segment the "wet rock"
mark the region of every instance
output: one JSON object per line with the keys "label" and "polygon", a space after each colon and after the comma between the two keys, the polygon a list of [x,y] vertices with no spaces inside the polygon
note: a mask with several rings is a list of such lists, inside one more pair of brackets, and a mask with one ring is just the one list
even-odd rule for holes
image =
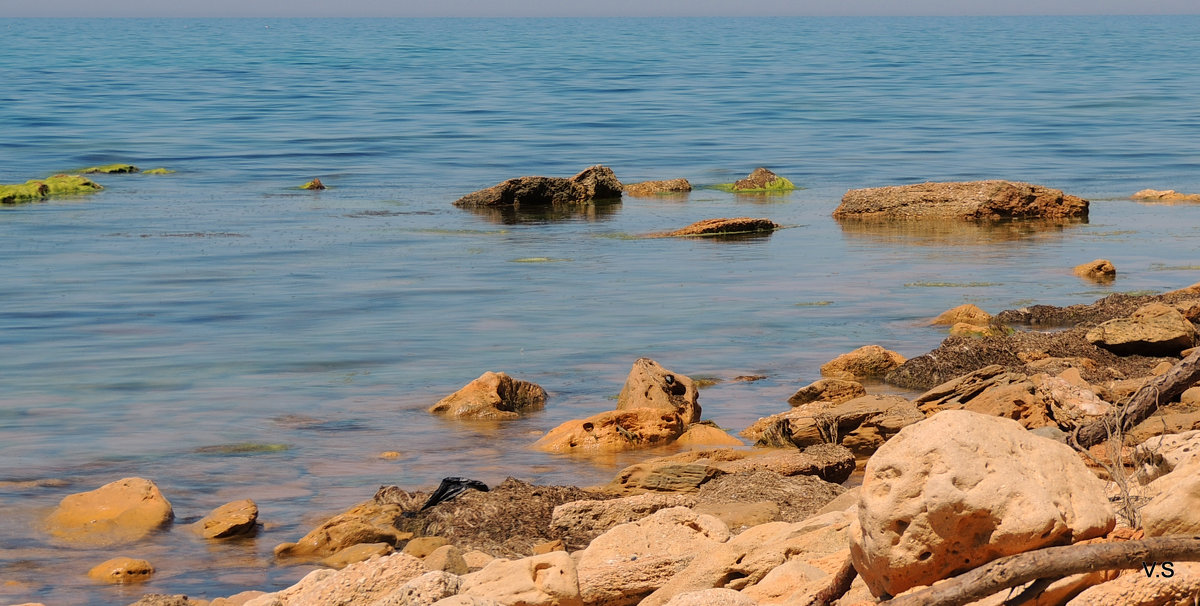
{"label": "wet rock", "polygon": [[447,544],[435,549],[422,559],[429,570],[443,571],[457,575],[464,575],[470,572],[470,567],[466,561],[462,550],[452,545]]}
{"label": "wet rock", "polygon": [[429,572],[419,559],[399,552],[387,556],[376,557],[350,565],[339,571],[324,569],[315,570],[293,585],[279,592],[265,594],[249,601],[244,606],[303,606],[321,604],[373,604],[396,591],[415,578]]}
{"label": "wet rock", "polygon": [[841,486],[810,476],[801,475],[788,477],[769,470],[756,470],[722,475],[704,484],[696,494],[696,509],[721,505],[767,501],[775,505],[778,517],[766,520],[761,523],[774,521],[797,522],[808,518],[844,491]]}
{"label": "wet rock", "polygon": [[170,504],[152,481],[140,478],[124,478],[88,492],[66,496],[46,520],[47,529],[53,536],[70,542],[103,545],[111,545],[136,541],[169,523],[173,518],[173,511]]}
{"label": "wet rock", "polygon": [[770,470],[784,476],[811,475],[833,483],[843,483],[855,469],[854,454],[842,446],[823,444],[799,450],[794,448],[774,450],[746,450],[724,449],[690,451],[648,460],[625,468],[603,489],[610,494],[627,495],[649,492],[694,492],[707,481],[724,474],[763,470]]}
{"label": "wet rock", "polygon": [[328,557],[321,560],[321,564],[333,568],[341,569],[351,564],[367,560],[372,557],[389,555],[395,551],[392,545],[382,542],[378,543],[361,543],[349,546]]}
{"label": "wet rock", "polygon": [[1175,355],[1184,349],[1195,345],[1196,333],[1195,327],[1176,308],[1160,303],[1151,303],[1140,308],[1129,317],[1110,320],[1087,332],[1086,337],[1090,342],[1119,354],[1160,355]]}
{"label": "wet rock", "polygon": [[578,574],[581,596],[587,604],[599,603],[614,606],[623,606],[635,604],[661,586],[696,557],[730,538],[729,530],[721,521],[711,516],[702,515],[682,506],[662,510],[635,522],[616,526],[594,540],[578,557]]}
{"label": "wet rock", "polygon": [[760,444],[776,435],[799,448],[822,444],[841,444],[859,456],[868,456],[902,428],[926,418],[913,403],[898,396],[867,395],[835,405],[827,402],[813,402],[780,414],[760,419],[742,432],[743,436]]}
{"label": "wet rock", "polygon": [[689,425],[685,432],[674,442],[681,446],[745,446],[742,440],[717,427],[701,423]]}
{"label": "wet rock", "polygon": [[306,190],[322,190],[326,189],[326,188],[319,178],[315,178],[301,186],[300,188]]}
{"label": "wet rock", "polygon": [[795,185],[789,180],[779,176],[765,168],[760,167],[755,169],[746,177],[731,184],[717,185],[717,189],[739,193],[760,193],[780,191],[788,191],[796,189]]}
{"label": "wet rock", "polygon": [[945,325],[950,326],[961,323],[964,323],[977,326],[986,326],[992,321],[992,316],[984,310],[973,304],[963,304],[940,314],[929,323],[932,325]]}
{"label": "wet rock", "polygon": [[820,379],[798,390],[788,399],[788,403],[794,407],[818,401],[824,401],[837,404],[867,395],[866,391],[862,384],[855,381],[840,379]]}
{"label": "wet rock", "polygon": [[860,219],[875,218],[898,219],[940,219],[993,220],[1011,218],[1040,219],[1087,218],[1089,201],[1066,194],[1059,190],[1026,183],[991,180],[971,182],[928,183],[909,185],[849,190],[844,196],[841,203],[832,215],[837,219]]}
{"label": "wet rock", "polygon": [[523,177],[507,180],[492,187],[469,194],[456,201],[454,205],[462,207],[514,207],[531,206],[535,207],[585,203],[597,199],[620,198],[622,186],[609,167],[595,165],[568,179],[549,177]]}
{"label": "wet rock", "polygon": [[108,560],[94,567],[87,573],[90,578],[101,582],[113,584],[140,583],[149,580],[155,571],[153,565],[145,560],[121,556]]}
{"label": "wet rock", "polygon": [[846,380],[857,380],[866,378],[881,377],[905,362],[905,358],[899,354],[877,345],[867,345],[845,354],[840,355],[820,367],[820,371],[822,375],[827,377]]}
{"label": "wet rock", "polygon": [[240,536],[253,532],[257,525],[258,508],[255,502],[250,498],[225,504],[216,509],[207,516],[194,524],[191,528],[204,537],[210,539],[220,539]]}
{"label": "wet rock", "polygon": [[686,568],[675,575],[664,585],[641,602],[642,606],[661,606],[679,594],[709,589],[729,589],[749,594],[773,570],[789,561],[800,561],[811,565],[814,561],[845,550],[850,516],[842,511],[796,523],[775,522],[754,527],[696,557]]}
{"label": "wet rock", "polygon": [[652,447],[670,443],[683,434],[685,424],[680,415],[672,411],[659,408],[632,408],[628,409],[604,412],[585,419],[568,421],[551,430],[531,446],[536,449],[548,452],[565,453],[589,453],[612,452]]}
{"label": "wet rock", "polygon": [[623,189],[625,194],[637,197],[650,197],[667,194],[674,194],[690,192],[692,188],[691,184],[685,179],[681,178],[676,179],[655,181],[648,181],[625,185]]}
{"label": "wet rock", "polygon": [[782,227],[769,219],[761,218],[739,217],[737,218],[719,218],[703,220],[689,225],[683,228],[665,234],[666,237],[706,236],[732,235],[752,233],[769,232]]}
{"label": "wet rock", "polygon": [[1091,474],[1069,446],[1034,436],[1013,421],[962,411],[946,411],[905,429],[878,450],[867,464],[856,518],[850,532],[854,565],[876,596],[896,595],[916,585],[928,585],[1000,557],[1048,546],[1100,536],[1111,530],[1116,520],[1104,492],[1104,483]]}
{"label": "wet rock", "polygon": [[555,606],[582,606],[576,562],[566,552],[554,552],[547,554],[528,557],[517,560],[496,559],[480,571],[463,576],[460,595],[487,597],[503,604],[519,604]]}
{"label": "wet rock", "polygon": [[565,503],[554,508],[550,525],[551,533],[559,535],[571,551],[583,549],[594,539],[615,526],[640,520],[662,509],[673,507],[689,507],[695,504],[696,498],[689,494],[663,493],[646,493],[621,498],[601,500],[590,499]]}
{"label": "wet rock", "polygon": [[76,175],[64,175],[60,174],[44,179],[28,181],[24,184],[4,185],[0,184],[0,204],[14,204],[38,201],[50,196],[89,193],[103,189],[100,185],[86,178]]}
{"label": "wet rock", "polygon": [[461,389],[439,401],[429,409],[430,413],[441,414],[464,419],[515,419],[527,412],[543,409],[547,396],[545,390],[535,383],[514,379],[505,373],[489,371],[469,383]]}
{"label": "wet rock", "polygon": [[1167,201],[1200,201],[1200,194],[1185,194],[1177,192],[1174,190],[1163,190],[1143,189],[1133,194],[1130,198],[1140,200]]}
{"label": "wet rock", "polygon": [[131,164],[116,163],[107,165],[91,167],[80,171],[85,174],[110,174],[135,173],[139,171],[138,167]]}
{"label": "wet rock", "polygon": [[617,410],[648,408],[659,409],[677,413],[686,425],[699,422],[701,415],[696,384],[690,377],[666,369],[650,358],[639,358],[634,363],[618,396]]}
{"label": "wet rock", "polygon": [[1107,283],[1113,281],[1116,276],[1116,270],[1114,265],[1109,261],[1105,259],[1097,259],[1091,262],[1082,264],[1074,267],[1073,272],[1076,276],[1100,283]]}

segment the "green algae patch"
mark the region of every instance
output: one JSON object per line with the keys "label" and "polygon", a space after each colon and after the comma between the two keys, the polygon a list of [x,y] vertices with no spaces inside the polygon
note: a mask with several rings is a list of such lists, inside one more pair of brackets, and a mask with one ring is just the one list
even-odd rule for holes
{"label": "green algae patch", "polygon": [[711,185],[710,188],[729,193],[778,193],[803,189],[797,187],[789,179],[782,177],[777,177],[776,179],[767,183],[761,187],[749,188],[740,188],[736,187],[736,183],[726,183]]}
{"label": "green algae patch", "polygon": [[117,174],[134,173],[139,172],[139,168],[131,164],[116,163],[107,165],[91,167],[84,169],[81,173],[88,174]]}
{"label": "green algae patch", "polygon": [[290,446],[286,444],[260,443],[248,442],[250,443],[239,443],[215,445],[197,448],[194,452],[201,454],[224,455],[248,455],[283,452],[289,450]]}
{"label": "green algae patch", "polygon": [[30,180],[24,184],[0,185],[0,203],[7,204],[15,204],[39,201],[51,196],[90,193],[104,188],[100,185],[84,177],[77,175],[55,175],[46,179]]}
{"label": "green algae patch", "polygon": [[529,257],[525,258],[521,258],[510,260],[514,263],[544,263],[567,262],[572,261],[572,259],[566,258],[535,257],[534,257]]}
{"label": "green algae patch", "polygon": [[142,171],[142,174],[151,175],[157,175],[174,174],[176,171],[164,168],[149,169],[151,170]]}
{"label": "green algae patch", "polygon": [[697,389],[701,389],[713,386],[723,382],[722,378],[712,375],[698,375],[691,377]]}

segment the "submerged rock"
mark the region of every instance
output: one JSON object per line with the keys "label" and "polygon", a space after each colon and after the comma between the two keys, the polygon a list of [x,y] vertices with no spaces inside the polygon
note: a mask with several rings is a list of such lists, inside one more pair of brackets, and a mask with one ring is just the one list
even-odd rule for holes
{"label": "submerged rock", "polygon": [[987,220],[1011,218],[1087,218],[1089,202],[1078,197],[1065,194],[1060,190],[1024,183],[999,180],[970,182],[928,183],[910,185],[848,190],[833,215],[835,219],[950,219]]}
{"label": "submerged rock", "polygon": [[1144,189],[1133,194],[1131,198],[1137,200],[1174,201],[1200,201],[1200,194],[1185,194],[1177,192],[1174,190],[1162,190]]}
{"label": "submerged rock", "polygon": [[61,174],[38,180],[30,180],[23,184],[9,185],[0,185],[0,203],[7,204],[14,204],[38,201],[50,196],[89,193],[102,189],[100,185],[82,176]]}
{"label": "submerged rock", "polygon": [[515,419],[527,412],[540,410],[544,407],[547,396],[546,391],[538,385],[530,382],[513,379],[505,373],[488,371],[456,392],[444,398],[428,409],[430,413],[441,414],[464,419]]}
{"label": "submerged rock", "polygon": [[681,178],[676,179],[655,181],[647,181],[625,185],[623,189],[625,194],[637,197],[650,197],[662,195],[678,194],[690,192],[692,188],[691,184],[685,179]]}
{"label": "submerged rock", "polygon": [[149,175],[158,175],[173,174],[177,171],[160,167],[143,171],[142,170],[142,174]]}
{"label": "submerged rock", "polygon": [[548,206],[585,203],[595,200],[621,197],[622,186],[609,167],[595,165],[568,179],[535,176],[510,179],[489,188],[471,193],[455,201],[454,205],[462,207],[497,207]]}
{"label": "submerged rock", "polygon": [[117,174],[134,173],[139,172],[139,168],[131,164],[117,163],[107,165],[91,167],[85,169],[81,172],[85,174]]}
{"label": "submerged rock", "polygon": [[708,236],[731,235],[754,233],[770,232],[780,228],[781,226],[768,219],[762,218],[738,217],[740,218],[725,218],[709,219],[697,222],[683,228],[667,233],[664,237]]}
{"label": "submerged rock", "polygon": [[746,177],[731,184],[718,184],[716,189],[738,193],[757,193],[780,192],[793,190],[797,187],[789,180],[779,176],[766,168],[758,167]]}
{"label": "submerged rock", "polygon": [[216,509],[207,516],[194,524],[193,529],[203,537],[211,539],[220,539],[240,536],[253,532],[257,525],[258,509],[256,503],[248,498],[226,504]]}
{"label": "submerged rock", "polygon": [[880,377],[904,363],[906,359],[900,354],[877,345],[867,345],[845,354],[840,355],[820,367],[821,374],[827,377],[846,380],[856,380],[865,378]]}

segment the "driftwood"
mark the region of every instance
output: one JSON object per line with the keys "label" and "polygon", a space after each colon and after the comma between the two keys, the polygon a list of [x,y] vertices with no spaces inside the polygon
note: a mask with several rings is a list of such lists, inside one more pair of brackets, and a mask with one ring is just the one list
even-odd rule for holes
{"label": "driftwood", "polygon": [[1151,380],[1134,394],[1128,402],[1100,420],[1088,424],[1077,429],[1073,435],[1073,440],[1080,448],[1085,449],[1105,441],[1111,435],[1118,432],[1125,433],[1147,418],[1157,410],[1160,403],[1170,402],[1200,380],[1200,348],[1165,373]]}
{"label": "driftwood", "polygon": [[1101,570],[1138,569],[1163,562],[1186,561],[1200,561],[1200,536],[1169,536],[1141,540],[1051,547],[1001,558],[953,578],[916,592],[898,597],[883,603],[889,606],[959,606],[1032,581],[1061,578],[1071,575]]}

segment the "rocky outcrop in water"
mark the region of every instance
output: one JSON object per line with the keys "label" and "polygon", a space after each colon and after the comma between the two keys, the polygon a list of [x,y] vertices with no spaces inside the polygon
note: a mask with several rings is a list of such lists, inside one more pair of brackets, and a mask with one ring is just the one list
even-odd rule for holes
{"label": "rocky outcrop in water", "polygon": [[1105,259],[1096,259],[1096,260],[1073,267],[1074,275],[1099,283],[1111,283],[1116,277],[1117,272],[1114,265],[1109,261]]}
{"label": "rocky outcrop in water", "polygon": [[769,219],[761,218],[740,217],[738,218],[723,218],[709,219],[697,222],[683,228],[665,234],[666,237],[708,236],[733,235],[770,232],[782,227]]}
{"label": "rocky outcrop in water", "polygon": [[617,410],[625,410],[639,408],[651,408],[677,413],[686,425],[698,422],[701,416],[701,408],[698,402],[698,392],[695,382],[688,376],[666,369],[650,358],[639,358],[634,363],[618,396]]}
{"label": "rocky outcrop in water", "polygon": [[174,516],[171,505],[152,481],[141,478],[126,478],[105,485],[95,490],[66,496],[46,520],[47,529],[53,536],[72,543],[112,545],[137,541],[171,522]]}
{"label": "rocky outcrop in water", "polygon": [[585,203],[595,200],[621,198],[622,186],[609,167],[597,165],[587,168],[571,178],[564,178],[533,176],[510,179],[488,188],[471,193],[455,201],[454,205],[461,207],[504,207],[519,208],[523,206],[548,206]]}
{"label": "rocky outcrop in water", "polygon": [[776,174],[766,168],[760,167],[754,170],[746,177],[733,183],[716,185],[716,189],[737,193],[762,193],[783,192],[796,189],[795,185],[789,180]]}
{"label": "rocky outcrop in water", "polygon": [[505,373],[488,371],[459,390],[441,400],[428,409],[429,413],[445,415],[462,419],[515,419],[528,412],[540,410],[544,407],[547,396],[546,391],[535,383],[514,379]]}
{"label": "rocky outcrop in water", "polygon": [[648,181],[630,184],[625,185],[623,190],[626,195],[637,197],[651,197],[664,195],[681,194],[689,192],[693,189],[691,185],[686,179],[680,178],[675,179],[654,181]]}
{"label": "rocky outcrop in water", "polygon": [[1015,218],[1026,219],[1050,219],[1087,218],[1089,201],[1066,194],[1059,190],[1026,183],[991,180],[971,182],[930,183],[849,190],[832,216],[837,219],[942,219],[987,220]]}
{"label": "rocky outcrop in water", "polygon": [[1178,192],[1174,190],[1164,190],[1144,189],[1133,194],[1131,198],[1137,200],[1164,201],[1170,202],[1177,201],[1186,201],[1191,202],[1200,201],[1200,194],[1186,194]]}
{"label": "rocky outcrop in water", "polygon": [[103,189],[100,185],[82,176],[59,174],[45,179],[31,180],[23,184],[6,185],[0,184],[0,204],[15,204],[39,201],[52,196],[89,193]]}
{"label": "rocky outcrop in water", "polygon": [[838,356],[820,367],[821,374],[826,377],[845,380],[856,380],[868,378],[881,377],[905,362],[905,358],[900,354],[877,345],[868,345]]}

